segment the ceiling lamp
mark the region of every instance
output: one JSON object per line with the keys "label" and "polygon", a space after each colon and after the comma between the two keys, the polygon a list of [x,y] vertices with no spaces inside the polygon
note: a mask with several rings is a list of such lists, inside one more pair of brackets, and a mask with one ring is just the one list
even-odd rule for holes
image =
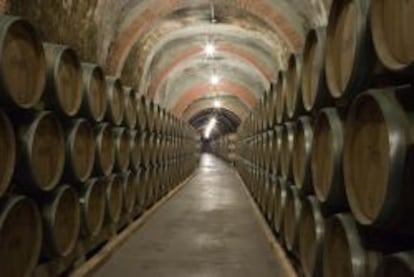
{"label": "ceiling lamp", "polygon": [[204,136],[207,140],[208,138],[209,140],[211,133],[215,127],[217,122],[217,120],[214,116],[213,118],[211,118],[205,129]]}
{"label": "ceiling lamp", "polygon": [[221,106],[221,102],[217,99],[215,99],[214,102],[213,106],[214,104],[214,108],[220,108]]}
{"label": "ceiling lamp", "polygon": [[210,77],[210,83],[213,85],[218,85],[220,81],[220,79],[218,75],[214,74]]}
{"label": "ceiling lamp", "polygon": [[204,48],[204,52],[207,57],[213,57],[215,55],[216,51],[216,46],[212,43],[207,43]]}

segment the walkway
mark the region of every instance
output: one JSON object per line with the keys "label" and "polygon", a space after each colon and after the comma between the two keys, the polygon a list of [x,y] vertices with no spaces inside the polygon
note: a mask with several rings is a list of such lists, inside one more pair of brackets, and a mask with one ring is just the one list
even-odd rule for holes
{"label": "walkway", "polygon": [[241,277],[264,277],[287,276],[276,259],[251,207],[240,180],[231,167],[214,156],[205,154],[202,158],[200,167],[191,181],[187,184],[172,198],[165,203],[114,255],[95,275],[99,277],[128,277],[132,276],[149,277],[185,277],[189,276],[200,277],[213,277],[217,276],[230,277],[234,276]]}

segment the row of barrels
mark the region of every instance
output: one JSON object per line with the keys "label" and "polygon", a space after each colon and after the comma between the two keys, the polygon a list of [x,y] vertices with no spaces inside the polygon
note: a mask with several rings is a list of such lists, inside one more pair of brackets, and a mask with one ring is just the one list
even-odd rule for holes
{"label": "row of barrels", "polygon": [[412,120],[414,88],[410,85],[400,87],[366,91],[355,99],[346,118],[334,107],[321,109],[316,117],[303,116],[298,118],[296,122],[286,122],[256,136],[245,137],[238,145],[238,153],[245,159],[250,161],[270,173],[292,180],[301,193],[305,195],[314,193],[323,204],[334,212],[344,210],[349,206],[360,224],[371,225],[399,233],[414,233],[414,223],[410,218],[414,207],[410,200],[411,185],[414,180],[412,173],[412,146],[414,141],[412,131],[413,124]]}
{"label": "row of barrels", "polygon": [[414,89],[412,85],[412,62],[408,14],[414,6],[410,1],[358,0],[333,0],[327,26],[309,31],[303,53],[290,55],[286,71],[281,71],[260,101],[258,108],[247,117],[238,129],[237,156],[237,168],[274,232],[305,276],[414,276],[414,222],[411,216],[414,210],[411,199],[413,178],[413,127]]}
{"label": "row of barrels", "polygon": [[325,210],[314,195],[302,195],[294,184],[281,177],[276,178],[257,168],[246,161],[240,161],[237,165],[238,170],[275,234],[289,255],[294,260],[299,260],[301,267],[300,272],[305,276],[342,276],[346,277],[353,276],[413,276],[413,265],[414,259],[412,249],[414,245],[412,237],[406,236],[397,237],[387,232],[366,227],[358,224],[350,213],[344,212],[332,214]]}
{"label": "row of barrels", "polygon": [[[94,245],[90,242],[99,237],[109,228],[116,233],[160,199],[191,174],[197,164],[199,148],[199,139],[194,129],[186,123],[122,83],[118,78],[105,76],[100,65],[80,62],[75,51],[67,46],[44,43],[40,42],[33,26],[21,17],[1,16],[0,21],[0,138],[0,150],[2,157],[0,164],[0,276],[14,277],[31,276],[37,267],[62,259],[78,255],[88,256]],[[80,244],[86,249],[81,253],[77,253]],[[64,271],[70,271],[72,265],[68,262]],[[65,272],[54,272],[53,277]]]}
{"label": "row of barrels", "polygon": [[[413,124],[412,119],[414,89],[410,84],[402,87],[368,90],[355,98],[346,116],[334,107],[322,108],[315,117],[305,116],[300,117],[294,122],[285,122],[257,135],[241,135],[237,145],[239,171],[276,233],[280,234],[288,250],[299,256],[304,270],[307,276],[373,276],[373,267],[380,266],[377,274],[407,269],[410,274],[400,276],[413,276],[411,253],[400,253],[383,259],[381,256],[400,251],[414,249],[414,237],[412,216],[413,206],[411,199],[413,178],[412,167]],[[306,247],[313,249],[318,245],[329,252],[319,252],[319,259],[324,260],[316,273],[313,269],[316,265],[306,265],[307,259],[314,259],[315,252],[306,254],[300,249],[301,231],[305,232],[304,244],[309,243],[310,238],[305,236],[317,232],[321,227],[302,226],[306,212],[310,210],[310,206],[318,210],[318,219],[321,224],[333,225],[338,234],[332,235],[327,234],[316,243]],[[363,249],[368,256],[357,255],[358,249]],[[294,241],[298,241],[297,250],[293,249]],[[340,234],[344,235],[341,242],[337,241]],[[355,238],[359,244],[352,248]],[[292,205],[286,202],[290,196]],[[336,244],[337,250],[329,249]],[[365,264],[376,261],[373,266]],[[338,258],[334,253],[343,253]],[[286,213],[282,215],[282,209],[286,209]],[[356,264],[362,264],[363,270]]]}
{"label": "row of barrels", "polygon": [[68,46],[41,42],[34,27],[27,21],[20,17],[2,15],[0,19],[0,33],[1,59],[0,70],[2,74],[0,81],[0,100],[8,110],[22,109],[49,110],[53,111],[64,118],[81,117],[96,122],[105,121],[117,126],[133,129],[137,126],[143,131],[172,135],[176,130],[172,125],[185,125],[175,117],[157,104],[141,95],[131,87],[123,85],[120,79],[112,76],[106,76],[103,70],[99,65],[87,62],[81,62],[76,52]]}
{"label": "row of barrels", "polygon": [[236,158],[236,152],[235,154],[236,147],[237,135],[236,133],[233,133],[225,135],[219,137],[215,140],[211,142],[211,146],[212,152],[216,155],[229,162],[234,162]]}
{"label": "row of barrels", "polygon": [[342,106],[346,109],[349,104],[356,95],[369,88],[397,85],[412,82],[413,73],[414,55],[413,37],[410,31],[411,24],[410,15],[414,8],[412,1],[398,0],[394,1],[378,0],[333,0],[327,25],[309,31],[307,35],[303,53],[293,53],[288,59],[286,68],[278,73],[262,100],[260,109],[261,119],[254,124],[250,121],[248,128],[257,132],[288,120],[294,120],[298,117],[305,114],[313,114],[321,108],[334,105]]}

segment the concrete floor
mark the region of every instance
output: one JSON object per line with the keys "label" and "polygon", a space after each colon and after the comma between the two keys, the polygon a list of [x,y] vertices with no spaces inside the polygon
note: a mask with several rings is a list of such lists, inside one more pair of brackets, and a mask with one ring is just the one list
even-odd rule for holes
{"label": "concrete floor", "polygon": [[231,277],[258,276],[262,277],[287,276],[271,250],[269,243],[260,227],[240,181],[233,169],[225,163],[212,155],[205,154],[202,158],[200,166],[193,179],[180,191],[164,205],[131,237],[95,275],[100,277],[119,276],[181,277],[194,276],[201,277],[220,276]]}

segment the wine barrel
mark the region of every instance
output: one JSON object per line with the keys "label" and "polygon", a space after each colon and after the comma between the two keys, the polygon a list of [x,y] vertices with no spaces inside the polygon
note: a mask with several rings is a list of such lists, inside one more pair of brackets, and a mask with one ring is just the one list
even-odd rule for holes
{"label": "wine barrel", "polygon": [[138,172],[136,176],[137,182],[137,190],[136,201],[140,211],[143,212],[147,207],[147,194],[148,186],[149,174],[149,170],[145,168],[142,168],[139,173],[138,175]]}
{"label": "wine barrel", "polygon": [[95,156],[95,140],[93,130],[88,121],[84,119],[75,119],[66,128],[66,158],[63,179],[72,182],[84,182],[91,176],[93,168]]}
{"label": "wine barrel", "polygon": [[67,116],[75,116],[80,109],[82,102],[82,90],[83,86],[81,66],[76,52],[68,46],[45,43],[43,45],[45,53],[47,68],[45,93],[43,95],[43,100],[47,109],[53,110]]}
{"label": "wine barrel", "polygon": [[326,31],[325,27],[319,27],[319,28],[311,30],[307,33],[304,51],[302,79],[302,99],[304,110],[307,112],[312,112],[330,104],[330,97],[326,83],[325,66],[324,68],[325,60],[325,51]]}
{"label": "wine barrel", "polygon": [[276,85],[275,100],[276,106],[275,104],[276,110],[276,121],[279,125],[280,124],[284,121],[285,117],[285,92],[287,85],[286,72],[282,71],[278,71],[278,80]]}
{"label": "wine barrel", "polygon": [[287,80],[286,81],[285,93],[286,114],[289,119],[293,119],[303,111],[303,105],[301,96],[302,94],[301,90],[302,70],[302,56],[295,54],[291,54],[288,61],[288,67],[286,72],[286,76]]}
{"label": "wine barrel", "polygon": [[395,71],[404,71],[402,70],[412,71],[414,59],[414,43],[411,31],[412,23],[412,15],[414,11],[414,6],[412,1],[397,0],[393,1],[377,0],[373,0],[371,6],[371,30],[375,48],[378,56],[382,63],[389,69]]}
{"label": "wine barrel", "polygon": [[106,120],[117,126],[121,125],[124,117],[125,107],[125,100],[123,88],[121,81],[115,77],[106,77],[107,91],[107,103]]}
{"label": "wine barrel", "polygon": [[271,129],[276,123],[276,104],[275,100],[276,96],[276,84],[273,80],[270,85],[269,92],[268,107],[267,118],[268,116],[267,122],[268,120],[268,128]]}
{"label": "wine barrel", "polygon": [[274,226],[273,226],[276,233],[279,233],[282,229],[283,225],[284,211],[286,204],[287,190],[288,182],[281,178],[279,178],[276,183],[275,193],[274,216]]}
{"label": "wine barrel", "polygon": [[300,199],[299,190],[295,186],[291,185],[287,187],[286,196],[286,201],[283,213],[283,232],[284,242],[286,247],[288,251],[292,252],[292,254],[297,255],[298,253],[299,226],[301,217],[301,211],[302,203]]}
{"label": "wine barrel", "polygon": [[282,126],[278,125],[274,127],[273,136],[273,143],[272,141],[273,146],[271,155],[272,171],[275,175],[276,175],[280,173],[280,161],[282,142]]}
{"label": "wine barrel", "polygon": [[[266,132],[266,137],[267,137],[266,141],[265,158],[266,158],[265,163],[265,167],[268,172],[271,173],[273,172],[272,161],[273,157],[274,158],[272,155],[274,152],[273,147],[273,137],[274,135],[273,130],[270,130]],[[230,148],[230,144],[228,147]],[[235,149],[231,150],[234,151],[234,150]]]}
{"label": "wine barrel", "polygon": [[282,143],[280,160],[281,164],[281,175],[286,178],[288,178],[292,177],[292,156],[294,144],[294,140],[295,124],[292,122],[286,122],[283,124],[282,133]]}
{"label": "wine barrel", "polygon": [[142,159],[144,166],[149,166],[151,163],[152,152],[151,154],[152,149],[150,145],[151,141],[151,134],[148,132],[143,132],[145,133],[141,133],[140,140],[140,147],[142,155]]}
{"label": "wine barrel", "polygon": [[127,128],[118,127],[113,129],[115,142],[114,140],[115,146],[115,169],[119,172],[125,172],[128,170],[130,163],[130,139]]}
{"label": "wine barrel", "polygon": [[344,211],[348,206],[344,185],[343,166],[343,151],[345,131],[341,118],[335,108],[324,108],[317,115],[314,126],[314,136],[311,159],[312,178],[314,187],[314,191],[318,199],[324,207],[334,212]]}
{"label": "wine barrel", "polygon": [[82,188],[79,200],[81,207],[81,233],[83,237],[93,237],[97,236],[100,232],[104,223],[106,202],[105,193],[106,184],[103,179],[94,178],[89,180],[88,180]]}
{"label": "wine barrel", "polygon": [[345,214],[338,214],[328,220],[326,227],[325,239],[323,249],[323,276],[332,276],[345,277],[352,276],[359,277],[372,276],[380,258],[379,254],[373,251],[370,251],[364,248],[364,243],[361,239],[357,226],[352,216]]}
{"label": "wine barrel", "polygon": [[129,130],[128,133],[130,144],[129,149],[130,147],[130,167],[134,172],[138,172],[140,168],[141,162],[141,149],[139,143],[139,135],[137,131],[135,130]]}
{"label": "wine barrel", "polygon": [[307,196],[302,203],[302,209],[299,227],[299,247],[300,259],[305,277],[312,277],[323,276],[322,268],[323,246],[325,230],[325,223],[317,199],[313,196]]}
{"label": "wine barrel", "polygon": [[122,185],[123,197],[123,208],[124,212],[128,215],[131,215],[133,212],[136,200],[136,180],[134,174],[129,171],[120,175]]}
{"label": "wine barrel", "polygon": [[105,177],[106,193],[105,192],[106,200],[106,209],[105,207],[108,222],[113,224],[119,222],[122,213],[123,205],[123,194],[122,181],[120,177],[115,175],[108,176],[110,177]]}
{"label": "wine barrel", "polygon": [[21,119],[25,122],[19,124],[18,131],[19,156],[14,176],[14,180],[17,184],[36,191],[51,191],[58,183],[63,172],[65,157],[65,141],[64,132],[59,120],[53,113],[47,111],[43,111],[28,119]]}
{"label": "wine barrel", "polygon": [[90,63],[82,63],[83,92],[83,96],[82,103],[79,114],[80,115],[96,122],[100,122],[103,120],[107,110],[107,101],[108,103],[107,88],[105,78],[102,68],[98,65]]}
{"label": "wine barrel", "polygon": [[0,160],[0,197],[6,192],[10,185],[11,178],[12,178],[16,161],[16,147],[14,130],[8,117],[4,112],[0,110],[0,153],[2,153],[2,157]]}
{"label": "wine barrel", "polygon": [[147,117],[146,104],[147,100],[146,100],[145,96],[139,96],[141,97],[137,98],[137,124],[139,128],[139,130],[143,131],[147,131],[148,129],[147,121],[148,123]]}
{"label": "wine barrel", "polygon": [[155,106],[154,102],[150,99],[146,101],[145,105],[145,109],[147,122],[146,121],[147,125],[148,131],[152,133],[155,132]]}
{"label": "wine barrel", "polygon": [[386,257],[382,259],[375,272],[375,277],[385,277],[389,276],[402,277],[410,277],[414,276],[414,252],[402,252],[400,253],[394,254]]}
{"label": "wine barrel", "polygon": [[367,91],[355,100],[349,113],[346,125],[346,134],[344,154],[344,172],[346,192],[351,209],[355,217],[363,225],[373,225],[399,232],[405,232],[414,233],[414,225],[411,219],[414,206],[411,196],[414,192],[412,184],[414,180],[413,170],[414,158],[413,110],[414,112],[413,89],[411,86]]}
{"label": "wine barrel", "polygon": [[375,52],[373,48],[371,35],[369,25],[369,12],[371,0],[336,0],[332,3],[329,17],[327,31],[325,68],[327,84],[331,95],[335,98],[351,97],[360,92],[367,86],[376,61]]}
{"label": "wine barrel", "polygon": [[162,125],[161,116],[161,108],[158,104],[154,104],[154,129],[155,133],[159,134],[161,131],[161,123]]}
{"label": "wine barrel", "polygon": [[57,190],[46,202],[42,204],[42,215],[44,224],[43,241],[43,255],[50,258],[57,257],[65,257],[72,253],[78,239],[80,227],[80,207],[76,191],[68,185],[62,185]]}
{"label": "wine barrel", "polygon": [[293,173],[295,184],[302,194],[309,194],[313,193],[312,179],[311,172],[311,156],[313,140],[313,127],[312,118],[307,116],[303,116],[298,118],[295,129],[294,138],[294,143],[292,157],[292,163]]}
{"label": "wine barrel", "polygon": [[135,100],[136,95],[135,90],[130,87],[128,87],[124,86],[123,90],[124,90],[125,109],[124,116],[124,122],[127,127],[131,129],[134,129],[137,123],[136,98]]}
{"label": "wine barrel", "polygon": [[268,185],[267,194],[266,213],[265,215],[267,220],[270,223],[268,224],[272,224],[274,219],[274,209],[276,188],[275,184],[276,182],[272,176],[268,176],[267,181]]}
{"label": "wine barrel", "polygon": [[112,172],[115,162],[115,157],[114,136],[110,125],[106,123],[102,123],[95,128],[96,144],[94,168],[94,172],[96,176],[109,176]]}
{"label": "wine barrel", "polygon": [[1,50],[0,55],[0,77],[0,100],[6,105],[10,104],[16,107],[26,109],[31,108],[38,103],[43,93],[46,77],[46,64],[44,52],[37,33],[33,26],[27,21],[19,17],[2,15],[0,18],[0,34],[1,38],[0,43]]}
{"label": "wine barrel", "polygon": [[143,183],[145,195],[145,207],[148,208],[154,203],[154,195],[153,178],[154,170],[152,167],[148,167],[144,172],[143,180],[144,184]]}
{"label": "wine barrel", "polygon": [[36,205],[32,200],[23,196],[13,196],[11,197],[3,197],[0,201],[0,257],[1,263],[0,272],[0,276],[31,276],[34,269],[37,264],[41,249],[42,239],[42,223],[40,214]]}

